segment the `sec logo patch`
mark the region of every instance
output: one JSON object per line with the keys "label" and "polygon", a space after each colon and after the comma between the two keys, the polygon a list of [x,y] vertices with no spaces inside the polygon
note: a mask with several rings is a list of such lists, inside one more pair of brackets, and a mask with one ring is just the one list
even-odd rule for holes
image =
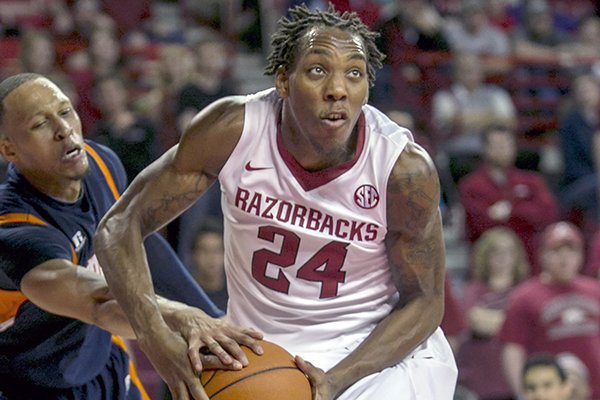
{"label": "sec logo patch", "polygon": [[379,202],[380,195],[375,187],[369,184],[365,184],[357,188],[354,194],[354,200],[356,204],[360,207],[364,209],[371,209],[375,207]]}

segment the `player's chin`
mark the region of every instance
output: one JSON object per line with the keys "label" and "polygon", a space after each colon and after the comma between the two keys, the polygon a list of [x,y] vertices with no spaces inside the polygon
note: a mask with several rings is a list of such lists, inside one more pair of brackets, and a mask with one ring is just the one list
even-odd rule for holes
{"label": "player's chin", "polygon": [[70,179],[76,181],[82,180],[84,178],[89,174],[90,170],[90,166],[86,162],[85,166],[82,166],[71,171],[69,175]]}

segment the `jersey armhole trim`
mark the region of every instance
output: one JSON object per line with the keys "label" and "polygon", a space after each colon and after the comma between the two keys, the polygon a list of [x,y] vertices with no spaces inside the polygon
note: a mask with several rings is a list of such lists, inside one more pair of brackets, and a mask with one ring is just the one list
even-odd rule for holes
{"label": "jersey armhole trim", "polygon": [[103,174],[108,185],[116,201],[120,196],[114,180],[111,173],[103,159],[100,156],[87,142],[84,146],[86,150],[95,161]]}

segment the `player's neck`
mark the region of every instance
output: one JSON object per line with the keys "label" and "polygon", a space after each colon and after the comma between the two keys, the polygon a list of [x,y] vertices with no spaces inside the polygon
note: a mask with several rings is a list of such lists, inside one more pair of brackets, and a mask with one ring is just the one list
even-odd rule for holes
{"label": "player's neck", "polygon": [[81,180],[73,179],[49,179],[38,176],[29,176],[25,175],[26,179],[38,190],[48,196],[58,201],[66,203],[73,203],[77,201],[81,194]]}
{"label": "player's neck", "polygon": [[308,171],[319,171],[338,166],[353,159],[356,153],[357,143],[357,133],[355,128],[347,142],[343,145],[334,148],[326,149],[322,147],[317,143],[312,143],[300,134],[291,129],[285,129],[282,125],[281,132],[281,137],[282,145],[303,168]]}

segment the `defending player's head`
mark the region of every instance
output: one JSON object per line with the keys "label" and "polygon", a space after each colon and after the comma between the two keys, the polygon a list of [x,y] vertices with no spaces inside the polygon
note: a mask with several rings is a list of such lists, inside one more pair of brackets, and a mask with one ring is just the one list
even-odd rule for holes
{"label": "defending player's head", "polygon": [[374,84],[377,69],[381,68],[382,62],[385,57],[377,48],[375,41],[379,34],[371,31],[360,19],[355,12],[345,12],[341,14],[330,4],[326,11],[317,10],[312,11],[304,5],[298,6],[289,10],[289,17],[284,17],[279,20],[279,28],[272,36],[271,44],[273,49],[267,59],[268,63],[265,69],[265,74],[274,75],[280,67],[286,70],[292,69],[300,50],[304,47],[312,30],[322,28],[335,28],[352,34],[356,39],[360,41],[366,55],[368,78],[370,86]]}
{"label": "defending player's head", "polygon": [[37,188],[49,194],[58,189],[59,182],[78,181],[87,173],[89,167],[83,140],[81,122],[70,100],[55,83],[41,75],[29,73],[24,73],[9,77],[0,83],[0,152],[5,159],[13,163],[21,173]]}

